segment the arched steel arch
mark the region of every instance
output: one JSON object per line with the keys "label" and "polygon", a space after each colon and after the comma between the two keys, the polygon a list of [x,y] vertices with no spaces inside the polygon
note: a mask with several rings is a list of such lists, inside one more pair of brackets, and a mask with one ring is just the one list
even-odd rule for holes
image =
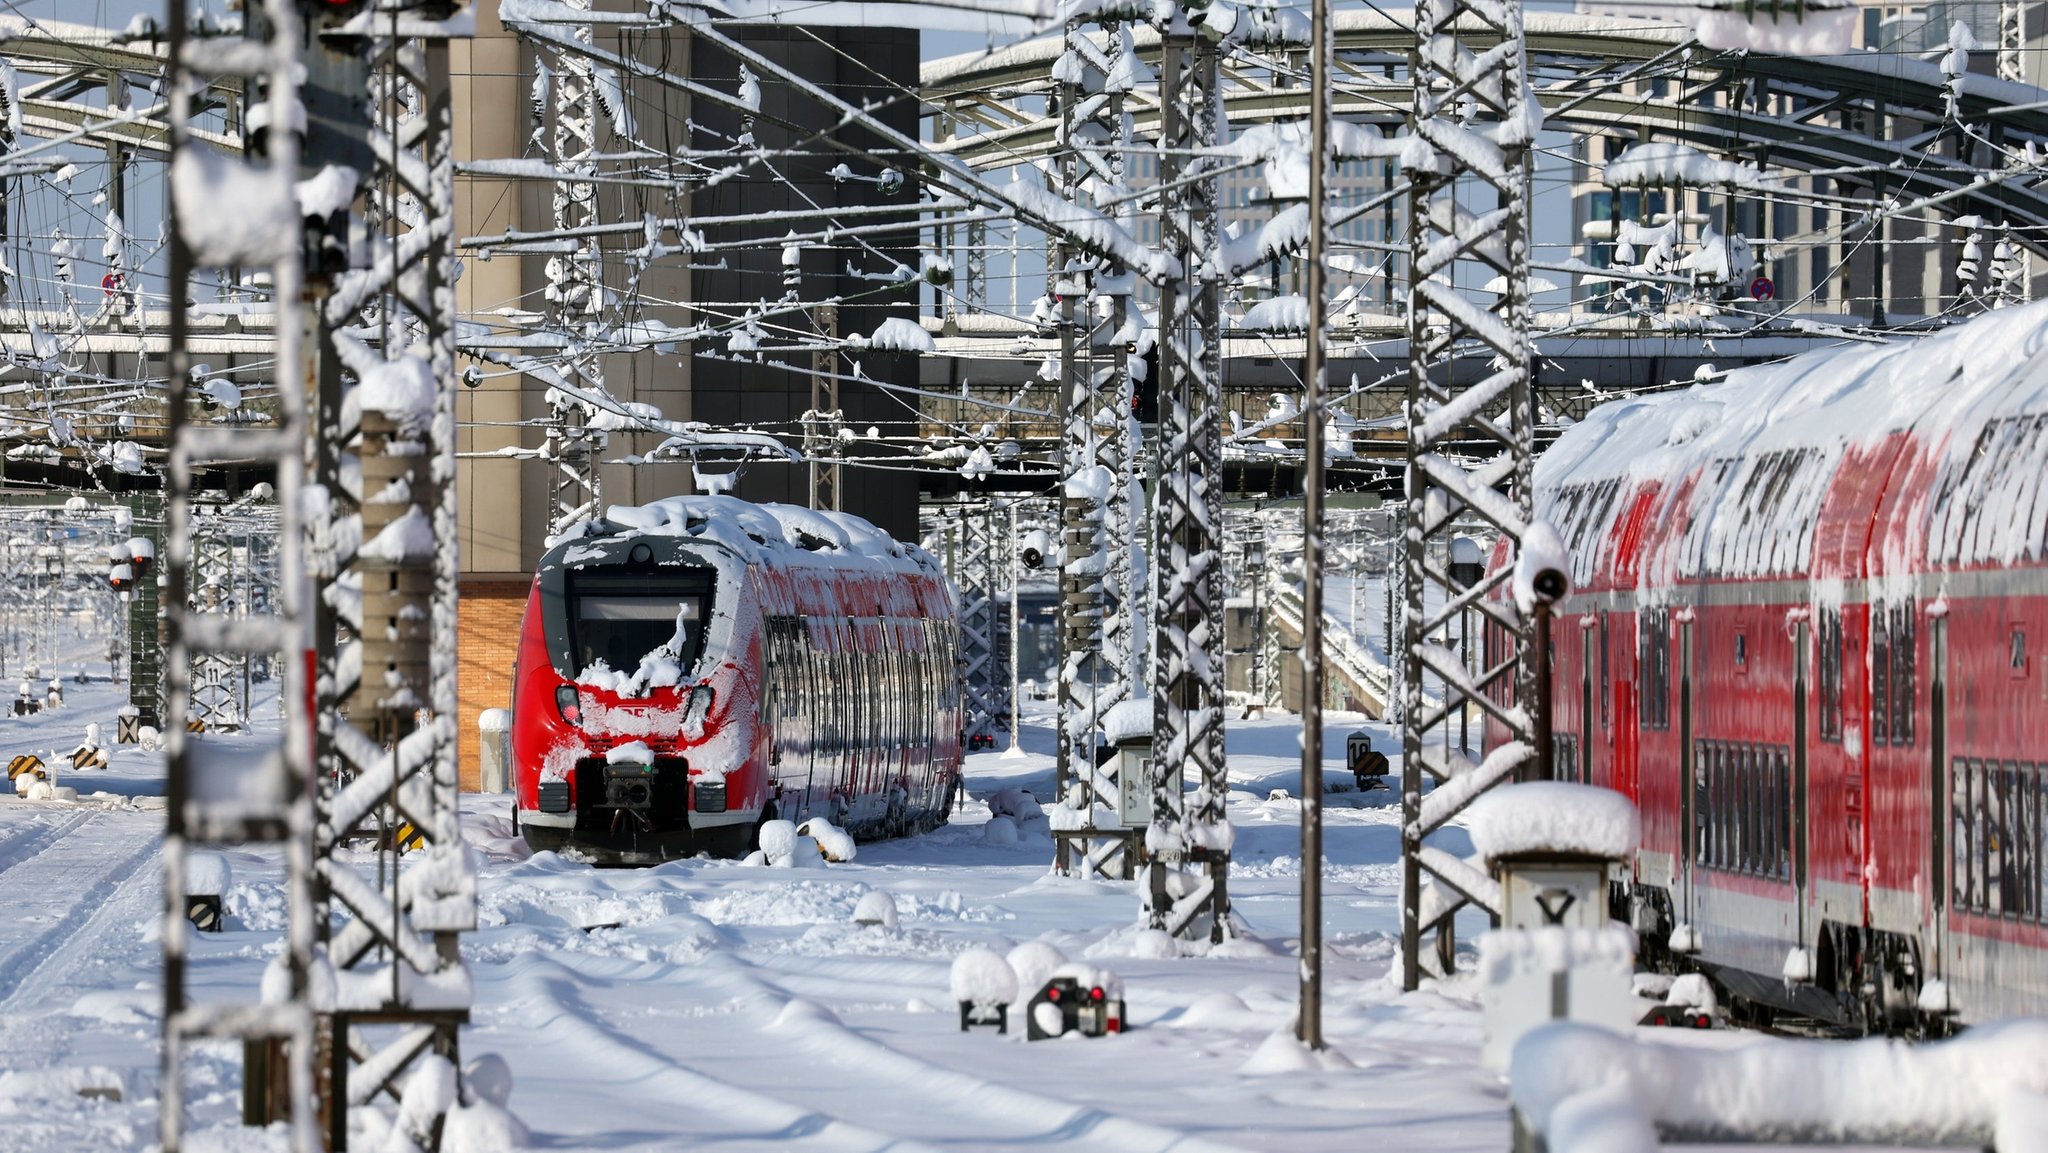
{"label": "arched steel arch", "polygon": [[[1931,63],[1883,52],[1814,59],[1710,51],[1699,46],[1686,28],[1604,17],[1533,13],[1526,16],[1531,81],[1550,128],[1647,136],[1762,160],[1774,168],[1860,182],[1881,176],[1887,194],[1907,203],[1930,201],[1952,216],[1975,212],[2017,228],[2048,224],[2048,193],[2036,186],[2048,169],[2002,166],[1991,145],[2048,152],[2048,90],[1974,74],[1961,78],[1956,120],[1942,118],[1949,78]],[[993,170],[1036,161],[1056,148],[1056,125],[1040,114],[1060,42],[1040,39],[995,52],[932,62],[922,70],[923,100],[937,123],[934,148],[979,170]],[[1408,114],[1413,28],[1373,11],[1351,10],[1337,16],[1337,116],[1396,129]],[[1306,116],[1307,88],[1274,86],[1248,60],[1227,68],[1226,113],[1234,126]],[[1155,134],[1159,112],[1154,94],[1140,91],[1127,104],[1142,136]],[[1158,60],[1158,37],[1141,33],[1137,50],[1150,62]]]}

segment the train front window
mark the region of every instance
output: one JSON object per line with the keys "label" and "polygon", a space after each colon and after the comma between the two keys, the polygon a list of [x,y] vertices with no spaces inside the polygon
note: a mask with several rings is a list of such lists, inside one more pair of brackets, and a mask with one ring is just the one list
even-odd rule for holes
{"label": "train front window", "polygon": [[647,656],[664,651],[676,659],[684,675],[691,673],[704,651],[706,622],[711,608],[709,575],[658,573],[576,574],[571,585],[571,646],[578,676],[601,666],[616,673],[634,674]]}

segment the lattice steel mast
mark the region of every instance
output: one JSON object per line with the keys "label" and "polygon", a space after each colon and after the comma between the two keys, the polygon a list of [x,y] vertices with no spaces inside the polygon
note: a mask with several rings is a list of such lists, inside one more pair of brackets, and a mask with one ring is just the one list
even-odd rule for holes
{"label": "lattice steel mast", "polygon": [[[1407,515],[1403,630],[1402,958],[1404,987],[1414,989],[1420,978],[1420,938],[1432,928],[1438,930],[1439,964],[1449,970],[1453,915],[1468,901],[1495,912],[1498,896],[1483,870],[1425,841],[1478,794],[1520,768],[1533,754],[1533,722],[1527,708],[1534,685],[1528,629],[1511,602],[1491,594],[1508,580],[1506,567],[1464,588],[1447,571],[1452,522],[1468,513],[1490,522],[1518,548],[1529,523],[1532,432],[1529,217],[1530,146],[1540,122],[1528,84],[1520,2],[1419,1],[1411,131],[1430,147],[1437,163],[1406,165],[1411,182]],[[1511,639],[1469,680],[1456,653],[1435,640],[1469,607]],[[1449,729],[1466,708],[1482,708],[1508,728],[1511,740],[1476,764],[1453,746]],[[1498,275],[1506,286],[1491,307],[1473,302],[1453,281],[1459,265],[1477,265],[1481,279]],[[1460,388],[1452,381],[1453,353],[1463,348],[1487,375]],[[1455,195],[1462,178],[1471,204],[1490,193],[1495,206],[1475,215]],[[1464,45],[1459,36],[1485,34],[1490,46],[1482,56]],[[1438,786],[1426,799],[1421,792],[1424,773]],[[1425,677],[1440,690],[1440,700],[1425,696]]]}
{"label": "lattice steel mast", "polygon": [[[1142,675],[1144,651],[1139,525],[1142,500],[1132,498],[1138,434],[1131,412],[1131,357],[1142,326],[1132,323],[1134,277],[1113,256],[1084,252],[1071,236],[1054,236],[1049,291],[1058,309],[1063,538],[1060,613],[1063,640],[1056,796],[1064,806],[1062,826],[1055,830],[1057,871],[1132,876],[1134,835],[1116,822],[1098,826],[1097,814],[1117,812],[1120,785],[1109,768],[1095,765],[1092,740],[1106,712],[1133,696]],[[1123,13],[1109,11],[1068,23],[1063,56],[1055,67],[1063,149],[1057,174],[1061,199],[1077,204],[1108,197],[1129,205],[1126,160],[1132,144],[1125,109],[1127,92],[1143,79]]]}
{"label": "lattice steel mast", "polygon": [[[447,59],[451,25],[380,10],[368,44],[375,117],[370,188],[371,267],[343,276],[322,308],[321,408],[342,418],[323,425],[315,461],[331,527],[318,556],[318,634],[353,637],[322,658],[318,699],[323,777],[335,783],[322,794],[315,843],[319,927],[341,991],[322,1022],[330,1047],[328,1137],[331,1149],[346,1148],[348,1107],[409,1091],[413,1071],[443,1070],[452,1082],[459,1027],[467,1018],[471,988],[459,951],[459,933],[475,927],[474,869],[459,836],[455,725],[456,521],[454,471],[453,159]],[[446,1102],[406,1100],[403,1121],[423,1127],[414,1140],[431,1141]],[[343,845],[371,838],[376,850],[365,868]],[[361,462],[354,492],[341,463],[352,455]],[[399,851],[418,840],[425,850],[400,861]]]}
{"label": "lattice steel mast", "polygon": [[[164,562],[166,575],[167,815],[164,855],[164,1000],[160,1140],[166,1153],[182,1149],[187,1129],[186,1045],[195,1038],[237,1038],[259,1059],[243,1071],[246,1092],[257,1079],[284,1081],[281,1110],[263,1105],[262,1121],[285,1121],[294,1153],[313,1153],[321,1148],[316,1107],[316,1005],[310,976],[315,966],[313,732],[305,710],[289,709],[275,742],[242,756],[211,746],[185,728],[195,663],[211,654],[299,653],[308,643],[304,549],[287,546],[280,555],[280,586],[273,616],[239,620],[194,606],[190,598],[194,561],[193,494],[199,471],[214,460],[275,460],[280,533],[288,546],[302,540],[303,453],[309,436],[305,316],[298,309],[304,278],[293,192],[300,152],[292,133],[271,133],[264,156],[255,165],[211,151],[196,138],[189,116],[212,77],[228,72],[263,88],[272,124],[288,124],[298,103],[299,17],[291,0],[267,0],[250,14],[256,36],[226,70],[216,44],[194,45],[182,5],[172,5],[170,91],[172,159],[171,300]],[[288,916],[285,938],[260,1004],[241,999],[207,1001],[187,981],[187,851],[197,845],[281,845]],[[273,424],[196,427],[187,293],[196,261],[268,268],[278,308],[275,354],[281,382]],[[258,218],[246,236],[225,236],[210,220],[221,211],[216,189],[234,186]],[[304,661],[284,660],[279,689],[289,701],[305,700],[310,688]],[[283,228],[262,229],[263,212]]]}
{"label": "lattice steel mast", "polygon": [[[573,252],[550,255],[545,266],[547,281],[544,296],[550,326],[566,340],[560,376],[572,386],[602,395],[605,389],[601,352],[585,347],[604,306],[599,208],[594,181],[601,109],[591,59],[587,54],[560,47],[551,53],[553,69],[544,58],[536,62],[536,111],[544,107],[551,120],[547,133],[549,158],[565,177],[551,182],[554,230],[572,237]],[[590,427],[590,407],[560,389],[548,389],[550,415],[544,455],[552,468],[550,536],[598,510],[602,497],[598,460],[609,438],[604,430]],[[595,43],[591,24],[573,25],[566,34],[580,47]],[[564,7],[575,12],[590,12],[593,0],[564,0]]]}
{"label": "lattice steel mast", "polygon": [[[1231,845],[1223,739],[1221,507],[1220,223],[1213,153],[1222,129],[1219,53],[1213,40],[1183,27],[1167,30],[1163,45],[1159,212],[1168,254],[1179,266],[1162,286],[1160,325],[1161,402],[1156,505],[1160,532],[1156,570],[1154,689],[1154,805],[1145,843],[1149,857],[1145,910],[1147,925],[1185,936],[1206,920],[1212,943],[1229,935],[1227,882]],[[1194,793],[1183,795],[1183,774],[1195,779]]]}

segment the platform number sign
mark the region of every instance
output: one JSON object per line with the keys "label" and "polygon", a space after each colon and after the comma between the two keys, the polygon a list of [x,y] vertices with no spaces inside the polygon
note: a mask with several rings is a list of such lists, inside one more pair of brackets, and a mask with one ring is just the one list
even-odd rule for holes
{"label": "platform number sign", "polygon": [[1749,284],[1749,294],[1758,301],[1769,301],[1775,297],[1775,286],[1772,280],[1767,277],[1758,276]]}

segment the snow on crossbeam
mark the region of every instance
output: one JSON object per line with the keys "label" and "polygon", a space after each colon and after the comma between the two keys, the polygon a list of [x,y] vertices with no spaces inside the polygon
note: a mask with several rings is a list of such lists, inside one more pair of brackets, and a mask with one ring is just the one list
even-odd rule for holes
{"label": "snow on crossbeam", "polygon": [[1916,1046],[1885,1038],[1850,1042],[1761,1038],[1732,1051],[1635,1040],[1603,1029],[1561,1021],[1528,1032],[1513,1051],[1509,1096],[1522,1122],[1552,1150],[1654,1149],[1626,1139],[1654,1133],[1664,1141],[1724,1142],[1886,1143],[2022,1150],[2048,1147],[2048,1060],[2048,1021],[2029,1019],[1987,1025],[1954,1040]]}
{"label": "snow on crossbeam", "polygon": [[1509,857],[1538,853],[1564,854],[1624,860],[1634,853],[1640,839],[1640,821],[1636,806],[1621,794],[1606,788],[1559,781],[1535,781],[1499,787],[1472,804],[1467,816],[1473,847],[1489,862]]}

